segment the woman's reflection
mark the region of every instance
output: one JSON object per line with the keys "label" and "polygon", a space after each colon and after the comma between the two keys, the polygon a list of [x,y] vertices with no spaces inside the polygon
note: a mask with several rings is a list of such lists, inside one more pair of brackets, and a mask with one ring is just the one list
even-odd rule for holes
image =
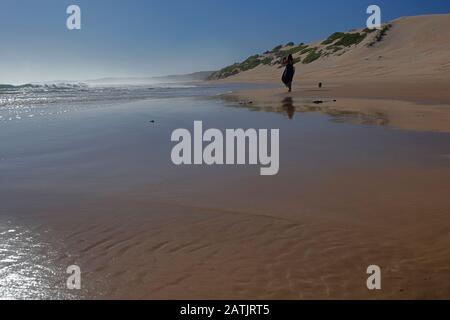
{"label": "woman's reflection", "polygon": [[293,119],[295,112],[295,108],[294,103],[292,97],[287,97],[283,99],[282,103],[283,113],[284,111],[287,115],[289,119]]}

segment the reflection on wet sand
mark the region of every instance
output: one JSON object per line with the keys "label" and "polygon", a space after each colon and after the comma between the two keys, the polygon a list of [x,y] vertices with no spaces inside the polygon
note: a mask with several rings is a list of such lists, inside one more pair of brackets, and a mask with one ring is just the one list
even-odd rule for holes
{"label": "reflection on wet sand", "polygon": [[66,277],[64,273],[64,268],[56,268],[55,258],[56,252],[49,243],[42,241],[36,237],[35,233],[21,226],[16,226],[4,221],[0,223],[0,299],[70,299],[71,295],[65,293],[64,286]]}
{"label": "reflection on wet sand", "polygon": [[296,101],[290,96],[282,99],[279,103],[263,104],[254,103],[253,101],[236,101],[227,97],[226,100],[230,102],[234,102],[232,106],[248,108],[253,111],[272,112],[285,114],[290,119],[294,118],[295,113],[321,113],[330,116],[333,122],[369,125],[386,126],[390,124],[388,115],[381,112],[375,111],[360,112],[352,110],[348,110],[332,107],[336,100],[304,100]]}
{"label": "reflection on wet sand", "polygon": [[282,103],[283,113],[284,111],[287,115],[289,119],[293,119],[295,112],[295,108],[294,103],[292,97],[287,97],[283,99]]}

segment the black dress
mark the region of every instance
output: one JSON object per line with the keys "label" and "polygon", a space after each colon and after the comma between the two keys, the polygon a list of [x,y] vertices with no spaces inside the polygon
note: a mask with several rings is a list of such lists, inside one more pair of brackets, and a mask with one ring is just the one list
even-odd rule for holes
{"label": "black dress", "polygon": [[295,68],[294,68],[293,64],[287,64],[282,76],[282,82],[287,86],[288,86],[292,83],[295,72]]}

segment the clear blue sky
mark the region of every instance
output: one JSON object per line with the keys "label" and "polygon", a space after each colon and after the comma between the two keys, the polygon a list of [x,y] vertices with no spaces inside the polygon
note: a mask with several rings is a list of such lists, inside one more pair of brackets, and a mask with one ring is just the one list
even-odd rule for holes
{"label": "clear blue sky", "polygon": [[[367,16],[365,12],[368,5],[377,4],[382,8],[383,22],[402,16],[441,13],[450,13],[450,0],[314,0],[263,0],[107,0],[0,0],[0,83],[18,83],[53,80],[80,80],[112,76],[145,76],[171,74],[216,69],[288,41],[305,42],[321,39],[336,31],[342,31],[364,26]],[[82,10],[82,31],[70,31],[66,29],[66,7],[71,4],[78,4]]]}

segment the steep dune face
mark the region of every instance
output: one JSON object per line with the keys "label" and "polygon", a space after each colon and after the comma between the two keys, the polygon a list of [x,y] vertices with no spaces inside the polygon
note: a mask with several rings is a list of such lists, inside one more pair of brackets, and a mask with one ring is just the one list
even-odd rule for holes
{"label": "steep dune face", "polygon": [[[296,76],[297,80],[324,80],[349,81],[361,79],[378,81],[398,79],[412,80],[417,79],[448,80],[450,72],[450,15],[431,15],[400,18],[391,22],[381,40],[377,39],[381,31],[371,32],[364,30],[358,30],[350,33],[359,33],[366,36],[361,42],[345,46],[333,53],[334,48],[339,48],[339,40],[326,43],[322,41],[310,44],[308,48],[315,48],[316,52],[320,53],[320,58],[311,62],[307,62],[308,53],[297,52],[294,56],[297,60],[296,66],[297,72]],[[278,82],[282,71],[279,64],[260,64],[254,68],[225,78],[224,81]],[[290,46],[284,46],[279,52],[288,52]],[[267,59],[266,55],[260,55],[261,59]]]}
{"label": "steep dune face", "polygon": [[416,76],[425,77],[446,76],[450,70],[450,15],[442,15],[438,16],[427,16],[403,18],[394,21],[391,28],[384,39],[373,47],[359,46],[336,61],[344,75],[351,75],[365,77],[385,77]]}

